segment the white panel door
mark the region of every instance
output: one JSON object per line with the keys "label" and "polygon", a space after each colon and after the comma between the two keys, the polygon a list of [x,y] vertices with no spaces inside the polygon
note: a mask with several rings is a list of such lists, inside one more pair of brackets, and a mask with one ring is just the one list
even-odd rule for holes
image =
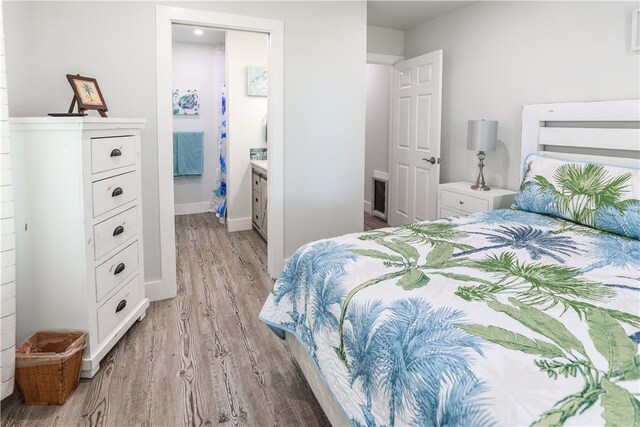
{"label": "white panel door", "polygon": [[414,58],[396,63],[394,73],[392,119],[392,134],[390,150],[389,224],[393,226],[437,218],[436,207],[440,170],[441,105],[442,91],[442,49]]}

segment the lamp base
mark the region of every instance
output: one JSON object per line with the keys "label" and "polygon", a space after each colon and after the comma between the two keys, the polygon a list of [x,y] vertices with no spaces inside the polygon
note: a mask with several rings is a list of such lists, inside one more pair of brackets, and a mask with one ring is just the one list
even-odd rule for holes
{"label": "lamp base", "polygon": [[490,187],[486,185],[483,173],[485,155],[484,151],[479,151],[477,155],[479,162],[478,164],[479,172],[476,182],[476,184],[471,186],[471,189],[478,191],[489,191]]}
{"label": "lamp base", "polygon": [[477,183],[477,184],[471,186],[470,188],[477,191],[490,191],[491,189],[489,186],[482,184]]}

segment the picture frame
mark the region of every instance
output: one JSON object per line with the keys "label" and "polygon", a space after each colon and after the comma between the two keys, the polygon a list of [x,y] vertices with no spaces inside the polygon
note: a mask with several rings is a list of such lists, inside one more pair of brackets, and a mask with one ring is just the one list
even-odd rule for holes
{"label": "picture frame", "polygon": [[78,111],[80,114],[85,113],[86,110],[97,110],[101,117],[107,117],[106,113],[108,109],[96,79],[86,76],[67,74],[66,76],[72,88],[74,95],[68,112],[73,113],[76,102],[78,106]]}
{"label": "picture frame", "polygon": [[631,50],[638,52],[640,52],[640,8],[632,10],[631,31]]}
{"label": "picture frame", "polygon": [[174,89],[172,95],[173,102],[172,113],[175,116],[181,116],[200,115],[200,102],[198,93],[198,89]]}
{"label": "picture frame", "polygon": [[257,96],[266,97],[268,90],[268,71],[267,67],[246,67],[247,71],[247,96]]}

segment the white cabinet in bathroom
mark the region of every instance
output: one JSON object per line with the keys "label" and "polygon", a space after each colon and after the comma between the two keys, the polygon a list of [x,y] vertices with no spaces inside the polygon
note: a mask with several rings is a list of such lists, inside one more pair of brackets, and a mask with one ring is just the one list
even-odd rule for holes
{"label": "white cabinet in bathroom", "polygon": [[253,226],[261,235],[266,241],[268,237],[267,233],[268,223],[267,206],[268,200],[267,177],[266,170],[253,164],[252,165],[252,220]]}

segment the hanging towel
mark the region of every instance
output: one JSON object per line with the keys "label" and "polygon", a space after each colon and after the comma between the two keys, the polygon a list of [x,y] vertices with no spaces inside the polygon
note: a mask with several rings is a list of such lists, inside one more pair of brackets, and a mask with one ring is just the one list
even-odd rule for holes
{"label": "hanging towel", "polygon": [[173,136],[174,168],[174,177],[181,176],[200,176],[203,172],[203,132],[174,132]]}

